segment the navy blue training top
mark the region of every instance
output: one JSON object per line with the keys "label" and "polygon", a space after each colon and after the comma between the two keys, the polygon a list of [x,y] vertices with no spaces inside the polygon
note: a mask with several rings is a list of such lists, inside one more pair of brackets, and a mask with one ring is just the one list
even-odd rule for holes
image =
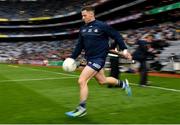
{"label": "navy blue training top", "polygon": [[101,58],[105,59],[107,55],[109,50],[109,46],[108,41],[109,43],[109,37],[110,37],[116,41],[114,42],[117,42],[121,50],[127,49],[127,48],[121,36],[118,32],[108,25],[101,21],[95,20],[91,22],[87,24],[86,24],[80,28],[79,34],[79,38],[75,48],[71,56],[71,58],[72,58],[76,59],[83,49],[85,50],[85,57],[87,60],[92,59]]}

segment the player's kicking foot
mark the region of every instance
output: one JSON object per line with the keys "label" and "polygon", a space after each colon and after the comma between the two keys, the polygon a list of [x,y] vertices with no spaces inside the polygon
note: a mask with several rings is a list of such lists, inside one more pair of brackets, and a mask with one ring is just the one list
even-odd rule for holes
{"label": "player's kicking foot", "polygon": [[124,81],[124,84],[125,86],[124,87],[125,91],[129,97],[130,96],[132,95],[131,86],[130,88],[129,83],[127,79]]}
{"label": "player's kicking foot", "polygon": [[81,117],[87,114],[86,110],[87,109],[80,106],[78,106],[74,111],[66,112],[65,114],[70,117]]}

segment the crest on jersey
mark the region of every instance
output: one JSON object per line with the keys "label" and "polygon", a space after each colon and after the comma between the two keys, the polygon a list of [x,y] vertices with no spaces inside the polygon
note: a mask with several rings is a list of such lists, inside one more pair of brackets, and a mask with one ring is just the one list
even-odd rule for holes
{"label": "crest on jersey", "polygon": [[94,33],[95,31],[97,34],[98,30],[99,29],[94,29]]}

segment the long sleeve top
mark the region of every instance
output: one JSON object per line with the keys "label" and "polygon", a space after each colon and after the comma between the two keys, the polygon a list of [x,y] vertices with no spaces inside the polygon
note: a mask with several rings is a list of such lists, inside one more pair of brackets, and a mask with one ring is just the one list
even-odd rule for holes
{"label": "long sleeve top", "polygon": [[95,20],[91,22],[87,24],[86,24],[80,28],[79,34],[79,38],[75,48],[71,56],[71,58],[72,58],[76,59],[81,52],[83,48],[85,52],[85,58],[87,59],[102,58],[106,58],[107,55],[109,50],[109,46],[108,41],[109,43],[109,37],[110,37],[116,41],[119,46],[121,50],[127,49],[126,45],[123,40],[120,34],[114,29],[105,23],[101,21]]}

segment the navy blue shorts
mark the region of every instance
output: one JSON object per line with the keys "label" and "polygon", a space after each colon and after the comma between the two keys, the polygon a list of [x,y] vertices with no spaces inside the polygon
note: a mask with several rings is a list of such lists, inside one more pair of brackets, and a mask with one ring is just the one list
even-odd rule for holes
{"label": "navy blue shorts", "polygon": [[104,67],[106,59],[103,59],[100,58],[96,59],[91,59],[87,60],[87,65],[96,71],[98,71],[98,72]]}

